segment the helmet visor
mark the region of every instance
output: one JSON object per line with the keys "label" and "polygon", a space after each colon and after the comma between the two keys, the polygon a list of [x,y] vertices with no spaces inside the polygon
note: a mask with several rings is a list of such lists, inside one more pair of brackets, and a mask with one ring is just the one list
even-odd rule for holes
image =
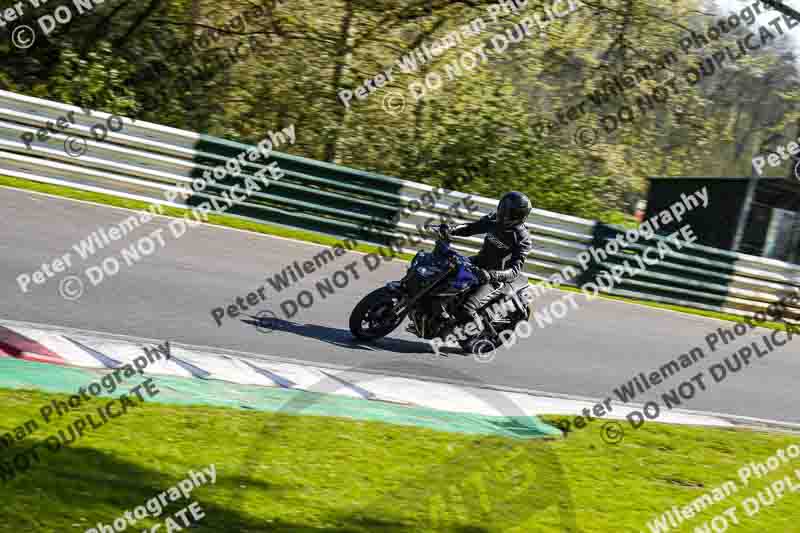
{"label": "helmet visor", "polygon": [[518,208],[508,208],[501,211],[500,216],[501,222],[503,226],[508,227],[522,223],[526,220],[530,212],[530,208],[520,207]]}

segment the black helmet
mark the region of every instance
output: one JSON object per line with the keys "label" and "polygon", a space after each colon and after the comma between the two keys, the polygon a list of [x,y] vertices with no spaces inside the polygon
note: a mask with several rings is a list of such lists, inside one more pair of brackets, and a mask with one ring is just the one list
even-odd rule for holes
{"label": "black helmet", "polygon": [[524,223],[527,219],[532,209],[532,204],[526,195],[516,191],[512,191],[505,194],[501,199],[498,205],[497,212],[497,220],[499,225],[504,228],[509,228]]}

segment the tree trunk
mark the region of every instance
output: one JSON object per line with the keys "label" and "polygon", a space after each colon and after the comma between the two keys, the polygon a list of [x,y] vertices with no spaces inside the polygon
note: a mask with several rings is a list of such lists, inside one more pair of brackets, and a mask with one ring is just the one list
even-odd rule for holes
{"label": "tree trunk", "polygon": [[346,0],[344,16],[342,18],[340,33],[337,45],[337,54],[339,58],[334,68],[332,79],[332,85],[335,95],[334,119],[335,123],[324,146],[324,160],[328,162],[337,162],[337,156],[338,142],[347,117],[348,109],[338,99],[338,94],[342,86],[342,82],[350,68],[352,59],[351,40],[353,32],[353,19],[354,13],[353,0]]}

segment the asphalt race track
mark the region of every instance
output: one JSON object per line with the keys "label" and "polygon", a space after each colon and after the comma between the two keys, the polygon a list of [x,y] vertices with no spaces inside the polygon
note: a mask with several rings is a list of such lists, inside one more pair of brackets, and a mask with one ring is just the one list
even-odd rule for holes
{"label": "asphalt race track", "polygon": [[[325,249],[319,246],[210,226],[195,227],[176,240],[166,227],[170,219],[158,217],[83,262],[71,247],[99,228],[118,224],[133,212],[4,188],[0,188],[0,251],[2,255],[0,319],[31,322],[263,354],[324,364],[357,367],[383,365],[398,372],[419,375],[422,367],[440,379],[467,375],[484,384],[596,398],[613,397],[613,390],[643,371],[648,374],[696,346],[702,347],[707,357],[649,394],[671,389],[749,341],[746,336],[712,354],[707,347],[704,336],[730,323],[600,299],[588,303],[578,294],[576,300],[582,306],[544,329],[535,328],[533,336],[508,350],[500,349],[493,361],[484,363],[452,351],[445,356],[436,356],[427,344],[399,328],[390,338],[369,347],[352,342],[347,323],[350,310],[365,293],[401,276],[406,264],[395,260],[369,273],[360,254],[349,253],[278,294],[267,284],[266,301],[252,307],[252,312],[271,310],[279,315],[279,303],[306,288],[315,294],[317,301],[292,319],[295,324],[266,334],[238,318],[225,318],[219,328],[210,314],[211,308],[227,306],[263,285],[265,280],[295,260],[302,263]],[[683,404],[685,408],[800,423],[800,414],[794,409],[800,402],[800,339],[796,339],[717,384],[710,381],[708,389]],[[165,246],[129,267],[123,263],[119,273],[92,288],[82,271],[111,255],[120,258],[120,249],[161,227]],[[23,294],[16,280],[21,272],[31,273],[67,252],[72,252],[72,273],[84,278],[87,292],[77,301],[64,300],[59,293],[60,274]],[[316,292],[315,282],[332,274],[354,260],[359,277],[323,300]],[[563,294],[545,295],[543,304]]]}

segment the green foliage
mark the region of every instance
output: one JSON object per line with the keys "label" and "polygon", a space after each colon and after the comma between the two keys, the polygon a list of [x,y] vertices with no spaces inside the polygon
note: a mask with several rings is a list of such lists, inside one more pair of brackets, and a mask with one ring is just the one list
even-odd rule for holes
{"label": "green foliage", "polygon": [[138,109],[134,91],[125,84],[134,69],[125,60],[116,56],[109,43],[101,42],[83,58],[71,48],[65,48],[61,50],[60,56],[46,87],[41,85],[34,88],[33,95],[91,108],[101,104],[105,112],[134,115]]}
{"label": "green foliage", "polygon": [[[542,208],[597,219],[612,211],[629,211],[626,195],[642,194],[651,175],[749,175],[751,155],[780,136],[791,137],[799,119],[795,61],[780,41],[722,69],[717,75],[682,90],[609,136],[603,133],[599,120],[626,105],[635,109],[639,100],[672,75],[682,78],[686,69],[754,29],[743,27],[695,54],[678,53],[678,61],[603,105],[587,104],[585,114],[541,139],[534,125],[578,104],[606,78],[628,73],[677,49],[688,28],[700,30],[716,20],[709,6],[701,16],[702,0],[637,2],[612,0],[591,3],[546,27],[546,37],[528,36],[502,53],[494,52],[490,38],[511,28],[544,2],[530,2],[526,11],[492,23],[486,8],[493,0],[479,0],[473,5],[447,0],[423,4],[389,1],[301,0],[280,4],[265,0],[223,0],[215,4],[178,0],[164,0],[145,3],[102,4],[25,52],[10,50],[8,61],[0,70],[0,84],[13,90],[145,119],[170,126],[257,142],[269,131],[295,123],[299,136],[292,153],[492,197],[512,188],[524,191]],[[417,71],[404,74],[395,63],[421,42],[429,43],[460,30],[479,16],[486,23],[482,34],[466,38],[430,61],[420,62]],[[355,93],[365,82],[392,66],[394,75],[385,87],[343,105],[338,96],[345,90]],[[409,84],[437,74],[444,82],[419,100],[409,92]],[[573,139],[577,128],[591,126],[601,132],[594,146],[577,146]],[[483,44],[486,56],[473,68],[463,68],[463,56]],[[389,114],[384,105],[389,95],[404,95],[404,109]]]}
{"label": "green foliage", "polygon": [[639,223],[634,216],[620,211],[607,211],[598,217],[599,220],[607,224],[616,225],[631,229],[638,227]]}

